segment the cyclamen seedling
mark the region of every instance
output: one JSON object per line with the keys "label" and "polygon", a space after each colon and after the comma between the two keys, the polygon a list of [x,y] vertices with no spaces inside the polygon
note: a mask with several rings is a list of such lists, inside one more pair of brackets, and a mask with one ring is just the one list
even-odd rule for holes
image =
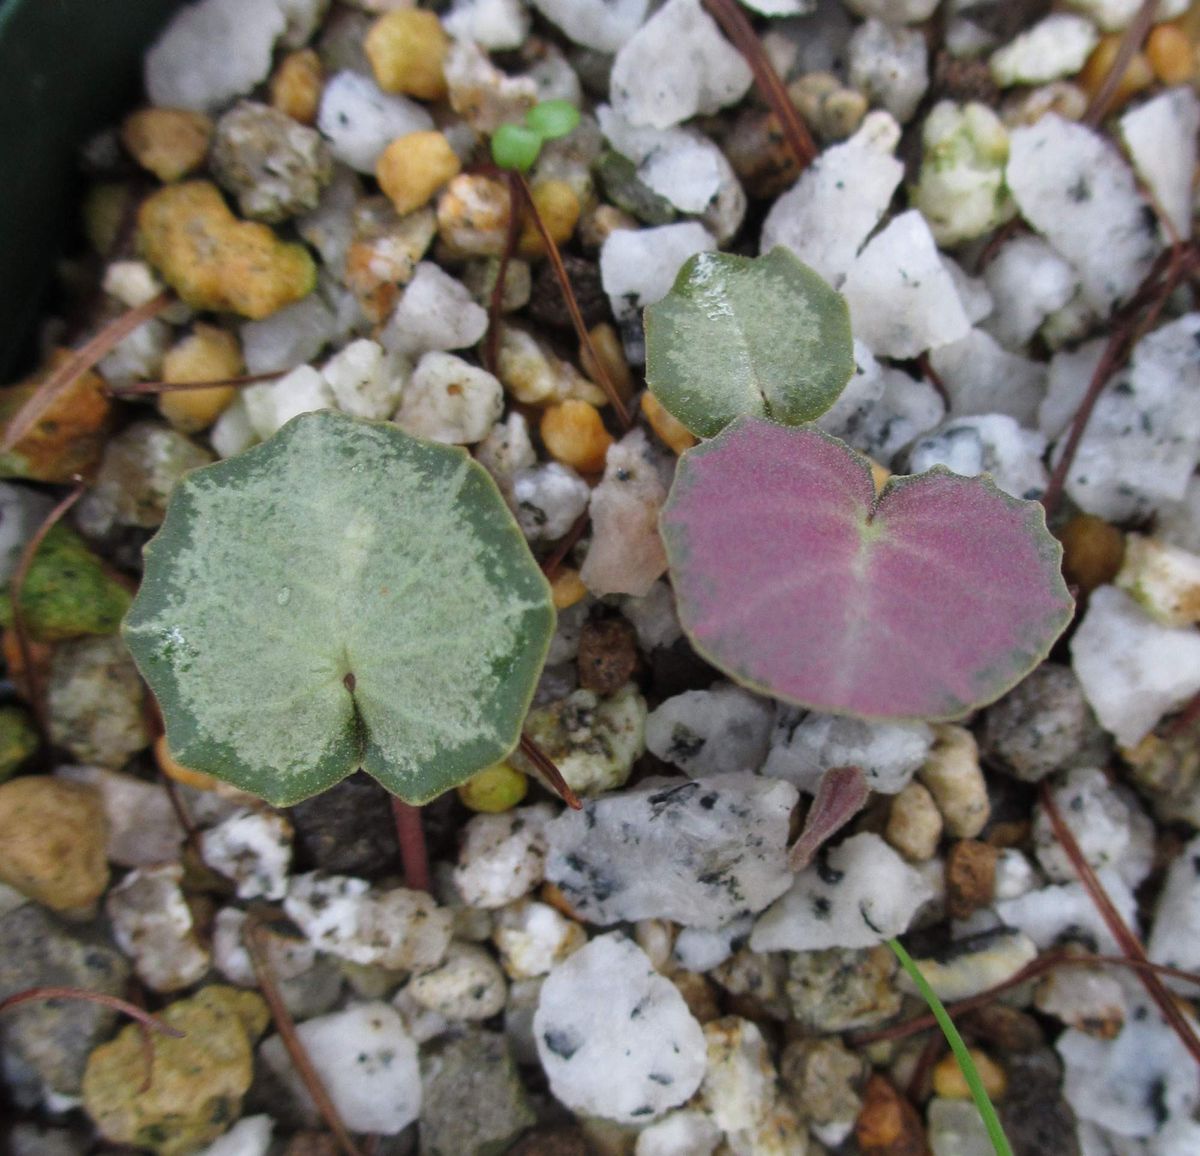
{"label": "cyclamen seedling", "polygon": [[502,124],[493,135],[491,145],[492,159],[502,169],[524,173],[529,171],[538,158],[542,146],[546,141],[561,138],[570,134],[580,122],[579,110],[565,100],[551,100],[536,105],[525,114],[524,124]]}

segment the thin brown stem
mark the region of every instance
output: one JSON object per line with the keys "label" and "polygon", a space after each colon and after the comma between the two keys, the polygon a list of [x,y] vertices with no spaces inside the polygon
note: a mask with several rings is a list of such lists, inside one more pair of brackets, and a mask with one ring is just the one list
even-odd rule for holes
{"label": "thin brown stem", "polygon": [[262,994],[269,1007],[274,1024],[294,1066],[315,1105],[345,1156],[362,1156],[315,1068],[304,1044],[297,1033],[294,1021],[279,991],[262,938],[266,931],[263,915],[253,912],[245,922],[243,936]]}
{"label": "thin brown stem", "polygon": [[[1009,978],[977,994],[946,1005],[951,1018],[962,1016],[992,1003],[1003,994],[1061,966],[1120,966],[1133,970],[1174,978],[1200,986],[1200,975],[1146,961],[1132,960],[1125,957],[1079,952],[1057,951],[1040,956]],[[857,1046],[881,1041],[902,1039],[936,1026],[937,1021],[931,1013],[924,1013],[901,1023],[878,1029],[853,1033],[849,1041]]]}
{"label": "thin brown stem", "polygon": [[522,201],[540,235],[578,337],[588,354],[600,385],[612,406],[623,429],[628,430],[633,426],[630,414],[596,350],[581,313],[557,244],[548,229],[538,210],[527,182],[520,173],[513,172],[509,174],[510,186],[514,193],[513,202]]}
{"label": "thin brown stem", "polygon": [[[1144,948],[1135,934],[1124,922],[1112,901],[1079,848],[1072,832],[1063,819],[1048,783],[1042,781],[1039,798],[1056,836],[1125,957],[1143,964],[1149,964]],[[1175,1031],[1196,1062],[1200,1064],[1200,1040],[1155,971],[1139,971],[1141,982],[1167,1022]]]}
{"label": "thin brown stem", "polygon": [[105,326],[44,380],[8,424],[0,449],[8,453],[29,433],[52,405],[79,377],[90,370],[130,333],[165,310],[175,300],[169,292],[163,292],[145,303],[125,312]]}
{"label": "thin brown stem", "polygon": [[771,62],[755,30],[736,0],[704,0],[705,6],[746,60],[752,72],[760,94],[775,116],[800,168],[805,169],[816,156],[818,151],[809,131],[789,97],[785,86]]}
{"label": "thin brown stem", "polygon": [[179,795],[177,783],[168,775],[160,770],[159,774],[171,806],[179,823],[185,834],[185,840],[189,847],[196,848],[199,832],[182,799]]}
{"label": "thin brown stem", "polygon": [[88,1002],[111,1008],[132,1018],[139,1027],[146,1074],[138,1094],[149,1091],[153,1078],[154,1047],[151,1032],[156,1031],[172,1038],[184,1038],[187,1034],[132,1003],[115,996],[67,986],[40,986],[15,993],[0,1001],[0,1014],[12,1008],[28,1002],[64,999]]}
{"label": "thin brown stem", "polygon": [[[1195,243],[1185,246],[1176,246],[1161,256],[1134,295],[1115,320],[1109,338],[1093,373],[1085,396],[1074,414],[1062,452],[1055,466],[1042,501],[1048,517],[1055,512],[1061,500],[1067,477],[1091,415],[1110,377],[1124,366],[1141,336],[1153,326],[1174,289],[1197,266],[1198,252]],[[1147,311],[1139,323],[1138,316],[1144,307]]]}
{"label": "thin brown stem", "polygon": [[566,534],[558,543],[553,551],[541,564],[541,568],[547,579],[553,579],[566,557],[583,535],[589,522],[589,512],[585,509],[574,522]]}
{"label": "thin brown stem", "polygon": [[40,677],[34,655],[23,604],[24,587],[33,562],[47,535],[85,492],[86,484],[81,482],[47,514],[38,529],[23,548],[12,577],[10,592],[13,628],[25,673],[31,706],[45,739],[49,740],[49,729]]}
{"label": "thin brown stem", "polygon": [[183,382],[172,382],[158,381],[133,383],[123,386],[109,386],[106,392],[115,398],[144,395],[156,395],[166,393],[200,389],[237,388],[278,379],[292,371],[290,369],[237,376],[223,379]]}
{"label": "thin brown stem", "polygon": [[520,237],[524,214],[524,202],[516,186],[513,173],[505,173],[509,193],[510,207],[505,246],[500,257],[495,280],[489,300],[488,327],[484,349],[485,368],[494,375],[498,375],[498,349],[508,268],[516,252]]}
{"label": "thin brown stem", "polygon": [[391,800],[394,821],[399,845],[406,886],[411,889],[427,892],[431,890],[430,871],[422,819],[421,808],[407,803],[394,795]]}
{"label": "thin brown stem", "polygon": [[1153,24],[1158,6],[1158,0],[1143,0],[1139,10],[1125,30],[1111,65],[1102,82],[1090,100],[1083,117],[1083,123],[1091,127],[1096,127],[1102,122],[1110,107],[1119,85],[1135,55],[1140,51]]}
{"label": "thin brown stem", "polygon": [[582,810],[582,804],[578,797],[565,780],[554,762],[536,743],[529,735],[522,733],[519,746],[522,753],[547,780],[552,788],[572,810]]}

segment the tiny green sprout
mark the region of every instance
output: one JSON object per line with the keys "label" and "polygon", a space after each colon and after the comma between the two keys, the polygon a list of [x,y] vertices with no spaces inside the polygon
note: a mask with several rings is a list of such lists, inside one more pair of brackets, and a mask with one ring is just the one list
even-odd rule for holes
{"label": "tiny green sprout", "polygon": [[508,124],[500,126],[492,137],[491,149],[494,162],[503,169],[527,172],[536,161],[544,142],[568,135],[579,123],[580,115],[577,109],[566,100],[551,100],[539,104],[527,111],[524,125]]}
{"label": "tiny green sprout", "polygon": [[577,127],[580,121],[580,114],[577,108],[565,100],[557,99],[540,103],[528,111],[525,116],[525,125],[539,134],[543,141],[557,139],[567,136]]}

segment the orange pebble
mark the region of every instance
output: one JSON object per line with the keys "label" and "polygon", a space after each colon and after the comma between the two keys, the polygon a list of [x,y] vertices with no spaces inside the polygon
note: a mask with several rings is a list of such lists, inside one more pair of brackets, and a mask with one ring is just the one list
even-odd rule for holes
{"label": "orange pebble", "polygon": [[657,436],[678,455],[697,443],[697,438],[679,421],[665,409],[654,395],[648,391],[642,394],[640,405],[643,413]]}
{"label": "orange pebble", "polygon": [[1155,27],[1150,33],[1146,43],[1145,54],[1155,76],[1162,84],[1177,85],[1189,83],[1195,74],[1196,59],[1194,48],[1185,31],[1176,25],[1164,24]]}
{"label": "orange pebble", "polygon": [[559,404],[548,407],[543,414],[540,426],[541,437],[549,453],[557,460],[585,474],[603,471],[607,450],[614,440],[605,428],[598,408],[584,401],[569,399]]}

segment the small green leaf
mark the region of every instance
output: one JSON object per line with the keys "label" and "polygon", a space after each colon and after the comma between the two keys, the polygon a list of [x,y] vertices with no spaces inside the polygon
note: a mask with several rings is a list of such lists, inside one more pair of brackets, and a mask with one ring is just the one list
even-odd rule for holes
{"label": "small green leaf", "polygon": [[516,744],[555,624],[549,587],[490,477],[461,449],[422,442],[387,423],[362,421],[324,410],[295,418],[269,441],[233,459],[193,471],[174,489],[162,529],[146,548],[144,580],[123,627],[128,646],[163,710],[169,751],[185,766],[217,776],[278,805],[292,804],[325,789],[361,767],[409,803],[423,803],[508,755]]}
{"label": "small green leaf", "polygon": [[526,126],[540,135],[543,141],[561,138],[570,134],[580,123],[580,114],[578,109],[568,101],[558,99],[542,102],[527,111],[524,118]]}
{"label": "small green leaf", "polygon": [[537,132],[525,126],[512,124],[505,124],[500,126],[492,136],[491,149],[493,159],[497,165],[503,169],[525,172],[535,163],[542,145],[542,136]]}
{"label": "small green leaf", "polygon": [[1011,1147],[970,1052],[945,1008],[916,963],[896,938],[885,941],[893,952],[929,1007],[957,1061],[979,1112],[996,1156],[1014,1156]]}
{"label": "small green leaf", "polygon": [[669,295],[645,310],[647,384],[664,407],[698,437],[713,437],[738,415],[766,417],[790,426],[814,420],[834,403],[855,369],[849,315],[844,299],[787,249],[778,247],[757,259],[716,252],[698,254],[684,264]]}

